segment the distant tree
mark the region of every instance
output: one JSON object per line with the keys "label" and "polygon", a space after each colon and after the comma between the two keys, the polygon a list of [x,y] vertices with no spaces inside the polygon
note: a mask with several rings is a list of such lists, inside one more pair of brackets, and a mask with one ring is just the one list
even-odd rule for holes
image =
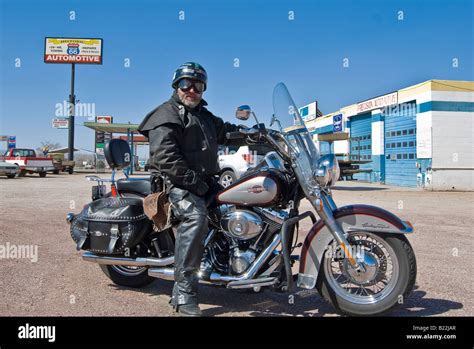
{"label": "distant tree", "polygon": [[50,150],[49,151],[56,149],[61,148],[61,144],[56,142],[56,143],[49,141],[43,141],[42,143],[41,141],[41,146],[36,148],[36,151],[38,155],[42,155],[44,147],[46,147]]}

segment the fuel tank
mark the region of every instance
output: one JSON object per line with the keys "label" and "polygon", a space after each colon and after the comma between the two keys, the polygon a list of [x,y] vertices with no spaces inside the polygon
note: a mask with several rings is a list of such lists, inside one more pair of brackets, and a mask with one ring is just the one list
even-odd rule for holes
{"label": "fuel tank", "polygon": [[237,181],[217,194],[217,202],[220,204],[233,204],[241,206],[250,206],[267,207],[272,206],[282,200],[287,190],[287,183],[285,175],[278,170],[274,169],[267,169],[262,171],[258,171],[243,176]]}

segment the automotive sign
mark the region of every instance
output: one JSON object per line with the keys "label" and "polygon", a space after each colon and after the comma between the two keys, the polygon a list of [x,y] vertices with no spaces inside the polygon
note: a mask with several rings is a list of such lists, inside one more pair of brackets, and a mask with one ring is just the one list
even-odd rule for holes
{"label": "automotive sign", "polygon": [[396,92],[377,97],[357,104],[357,112],[360,113],[366,112],[375,109],[383,108],[398,103],[398,94],[399,93]]}
{"label": "automotive sign", "polygon": [[56,38],[46,37],[45,40],[44,63],[65,63],[88,64],[102,64],[102,51],[103,39],[81,38]]}

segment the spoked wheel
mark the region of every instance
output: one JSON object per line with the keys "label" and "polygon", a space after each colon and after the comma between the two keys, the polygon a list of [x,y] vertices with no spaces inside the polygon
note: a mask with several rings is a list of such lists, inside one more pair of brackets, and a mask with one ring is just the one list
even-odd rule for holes
{"label": "spoked wheel", "polygon": [[348,240],[352,247],[352,251],[357,261],[361,264],[361,268],[355,269],[337,248],[335,240],[329,246],[329,251],[323,259],[317,284],[318,291],[341,312],[351,315],[375,315],[386,311],[398,303],[402,303],[404,299],[412,290],[416,279],[416,262],[413,250],[405,236],[401,235],[389,235],[370,232],[354,232],[349,235]]}
{"label": "spoked wheel", "polygon": [[115,284],[128,287],[132,287],[137,288],[145,286],[156,280],[148,275],[148,271],[146,267],[123,266],[113,265],[99,265],[102,270]]}

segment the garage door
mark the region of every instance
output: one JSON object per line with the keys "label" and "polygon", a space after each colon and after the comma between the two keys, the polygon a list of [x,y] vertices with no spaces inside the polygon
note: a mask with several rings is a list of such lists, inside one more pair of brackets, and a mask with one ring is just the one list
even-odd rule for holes
{"label": "garage door", "polygon": [[416,187],[418,170],[416,167],[416,102],[410,102],[396,108],[385,117],[385,183],[392,185],[412,187]]}
{"label": "garage door", "polygon": [[[369,162],[364,164],[359,164],[359,169],[371,169],[372,151],[371,146],[372,142],[371,137],[371,124],[372,116],[370,112],[363,114],[351,117],[350,138],[350,160],[354,161],[354,165],[358,163],[356,161]],[[359,180],[370,181],[370,172],[366,173],[359,173],[354,175],[353,178]]]}

